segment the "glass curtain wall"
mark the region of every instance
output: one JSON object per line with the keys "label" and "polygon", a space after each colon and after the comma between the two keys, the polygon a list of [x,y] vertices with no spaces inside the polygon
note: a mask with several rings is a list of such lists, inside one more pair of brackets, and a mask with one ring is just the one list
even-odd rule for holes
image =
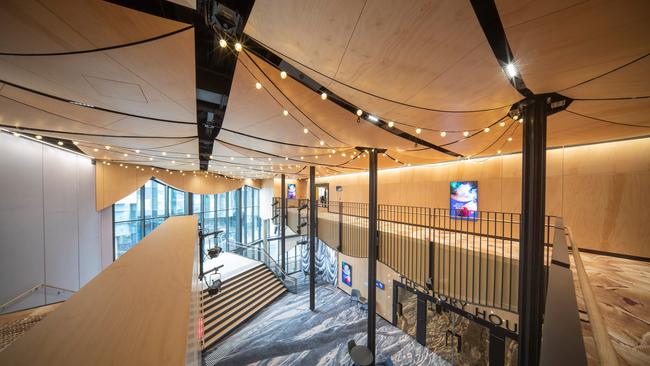
{"label": "glass curtain wall", "polygon": [[[190,196],[187,192],[180,191],[152,179],[139,189],[113,205],[113,214],[115,259],[122,255],[153,230],[171,216],[184,215],[189,213],[190,199],[192,203],[192,215],[197,213],[203,232],[224,231],[220,238],[246,243],[261,239],[261,220],[259,216],[259,190],[253,187],[244,186],[240,189],[219,194],[208,195],[194,194]],[[206,246],[214,245],[211,240]]]}

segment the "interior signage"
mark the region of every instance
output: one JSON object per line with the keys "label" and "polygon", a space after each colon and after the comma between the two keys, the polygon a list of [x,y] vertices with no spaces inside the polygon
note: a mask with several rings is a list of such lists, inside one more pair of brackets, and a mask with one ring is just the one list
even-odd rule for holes
{"label": "interior signage", "polygon": [[382,290],[386,289],[385,288],[385,286],[381,281],[377,280],[376,281],[376,287]]}
{"label": "interior signage", "polygon": [[343,191],[343,187],[342,186],[338,186],[337,184],[336,189],[337,192],[341,192]]}

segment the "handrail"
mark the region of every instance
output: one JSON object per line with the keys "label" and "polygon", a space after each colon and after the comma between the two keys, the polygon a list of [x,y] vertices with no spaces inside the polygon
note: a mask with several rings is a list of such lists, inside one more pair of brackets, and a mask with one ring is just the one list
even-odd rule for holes
{"label": "handrail", "polygon": [[572,238],[572,233],[570,227],[565,226],[566,231],[565,233],[570,241],[577,272],[578,278],[586,307],[592,326],[593,335],[601,365],[619,365],[617,354],[612,345],[604,320],[602,316],[582,261],[577,243]]}
{"label": "handrail", "polygon": [[[293,290],[293,292],[297,292],[297,280],[291,276],[275,261],[271,255],[262,248],[257,247],[252,245],[247,245],[229,240],[228,244],[229,248],[232,245],[244,249],[244,250],[251,249],[260,253],[264,256],[264,258],[274,265],[275,269],[281,274],[279,275],[274,272],[275,275],[279,277],[283,283],[289,290]],[[291,282],[293,289],[289,288],[284,282],[286,280]],[[264,261],[265,265],[270,266],[266,261]]]}
{"label": "handrail", "polygon": [[56,286],[44,284],[45,283],[40,283],[20,293],[8,301],[0,305],[0,313],[7,307],[11,305],[26,296],[36,291],[42,287],[55,289],[68,292],[76,293],[76,291]]}

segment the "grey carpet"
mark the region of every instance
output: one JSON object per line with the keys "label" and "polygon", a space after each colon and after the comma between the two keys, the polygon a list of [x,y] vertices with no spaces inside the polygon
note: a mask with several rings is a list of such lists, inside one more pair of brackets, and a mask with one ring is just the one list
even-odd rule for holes
{"label": "grey carpet", "polygon": [[[263,311],[229,337],[204,354],[204,364],[208,366],[219,365],[271,365],[275,366],[302,365],[352,365],[347,350],[347,340],[354,339],[359,344],[366,344],[366,313],[351,303],[347,294],[330,285],[321,285],[316,289],[317,309],[314,313],[309,310],[309,300],[308,293],[288,294]],[[395,365],[447,365],[448,363],[396,327],[377,317],[377,362],[382,362],[389,357]]]}

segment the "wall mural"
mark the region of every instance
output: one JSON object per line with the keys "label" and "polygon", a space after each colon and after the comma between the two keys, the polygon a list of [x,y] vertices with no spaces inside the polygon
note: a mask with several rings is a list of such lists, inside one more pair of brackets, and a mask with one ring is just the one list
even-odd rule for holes
{"label": "wall mural", "polygon": [[[331,248],[321,241],[317,239],[316,246],[316,251],[315,255],[316,259],[316,282],[328,283],[336,286],[338,281],[338,252]],[[302,250],[302,267],[305,275],[308,275],[309,269],[309,247],[307,243],[305,250]]]}

